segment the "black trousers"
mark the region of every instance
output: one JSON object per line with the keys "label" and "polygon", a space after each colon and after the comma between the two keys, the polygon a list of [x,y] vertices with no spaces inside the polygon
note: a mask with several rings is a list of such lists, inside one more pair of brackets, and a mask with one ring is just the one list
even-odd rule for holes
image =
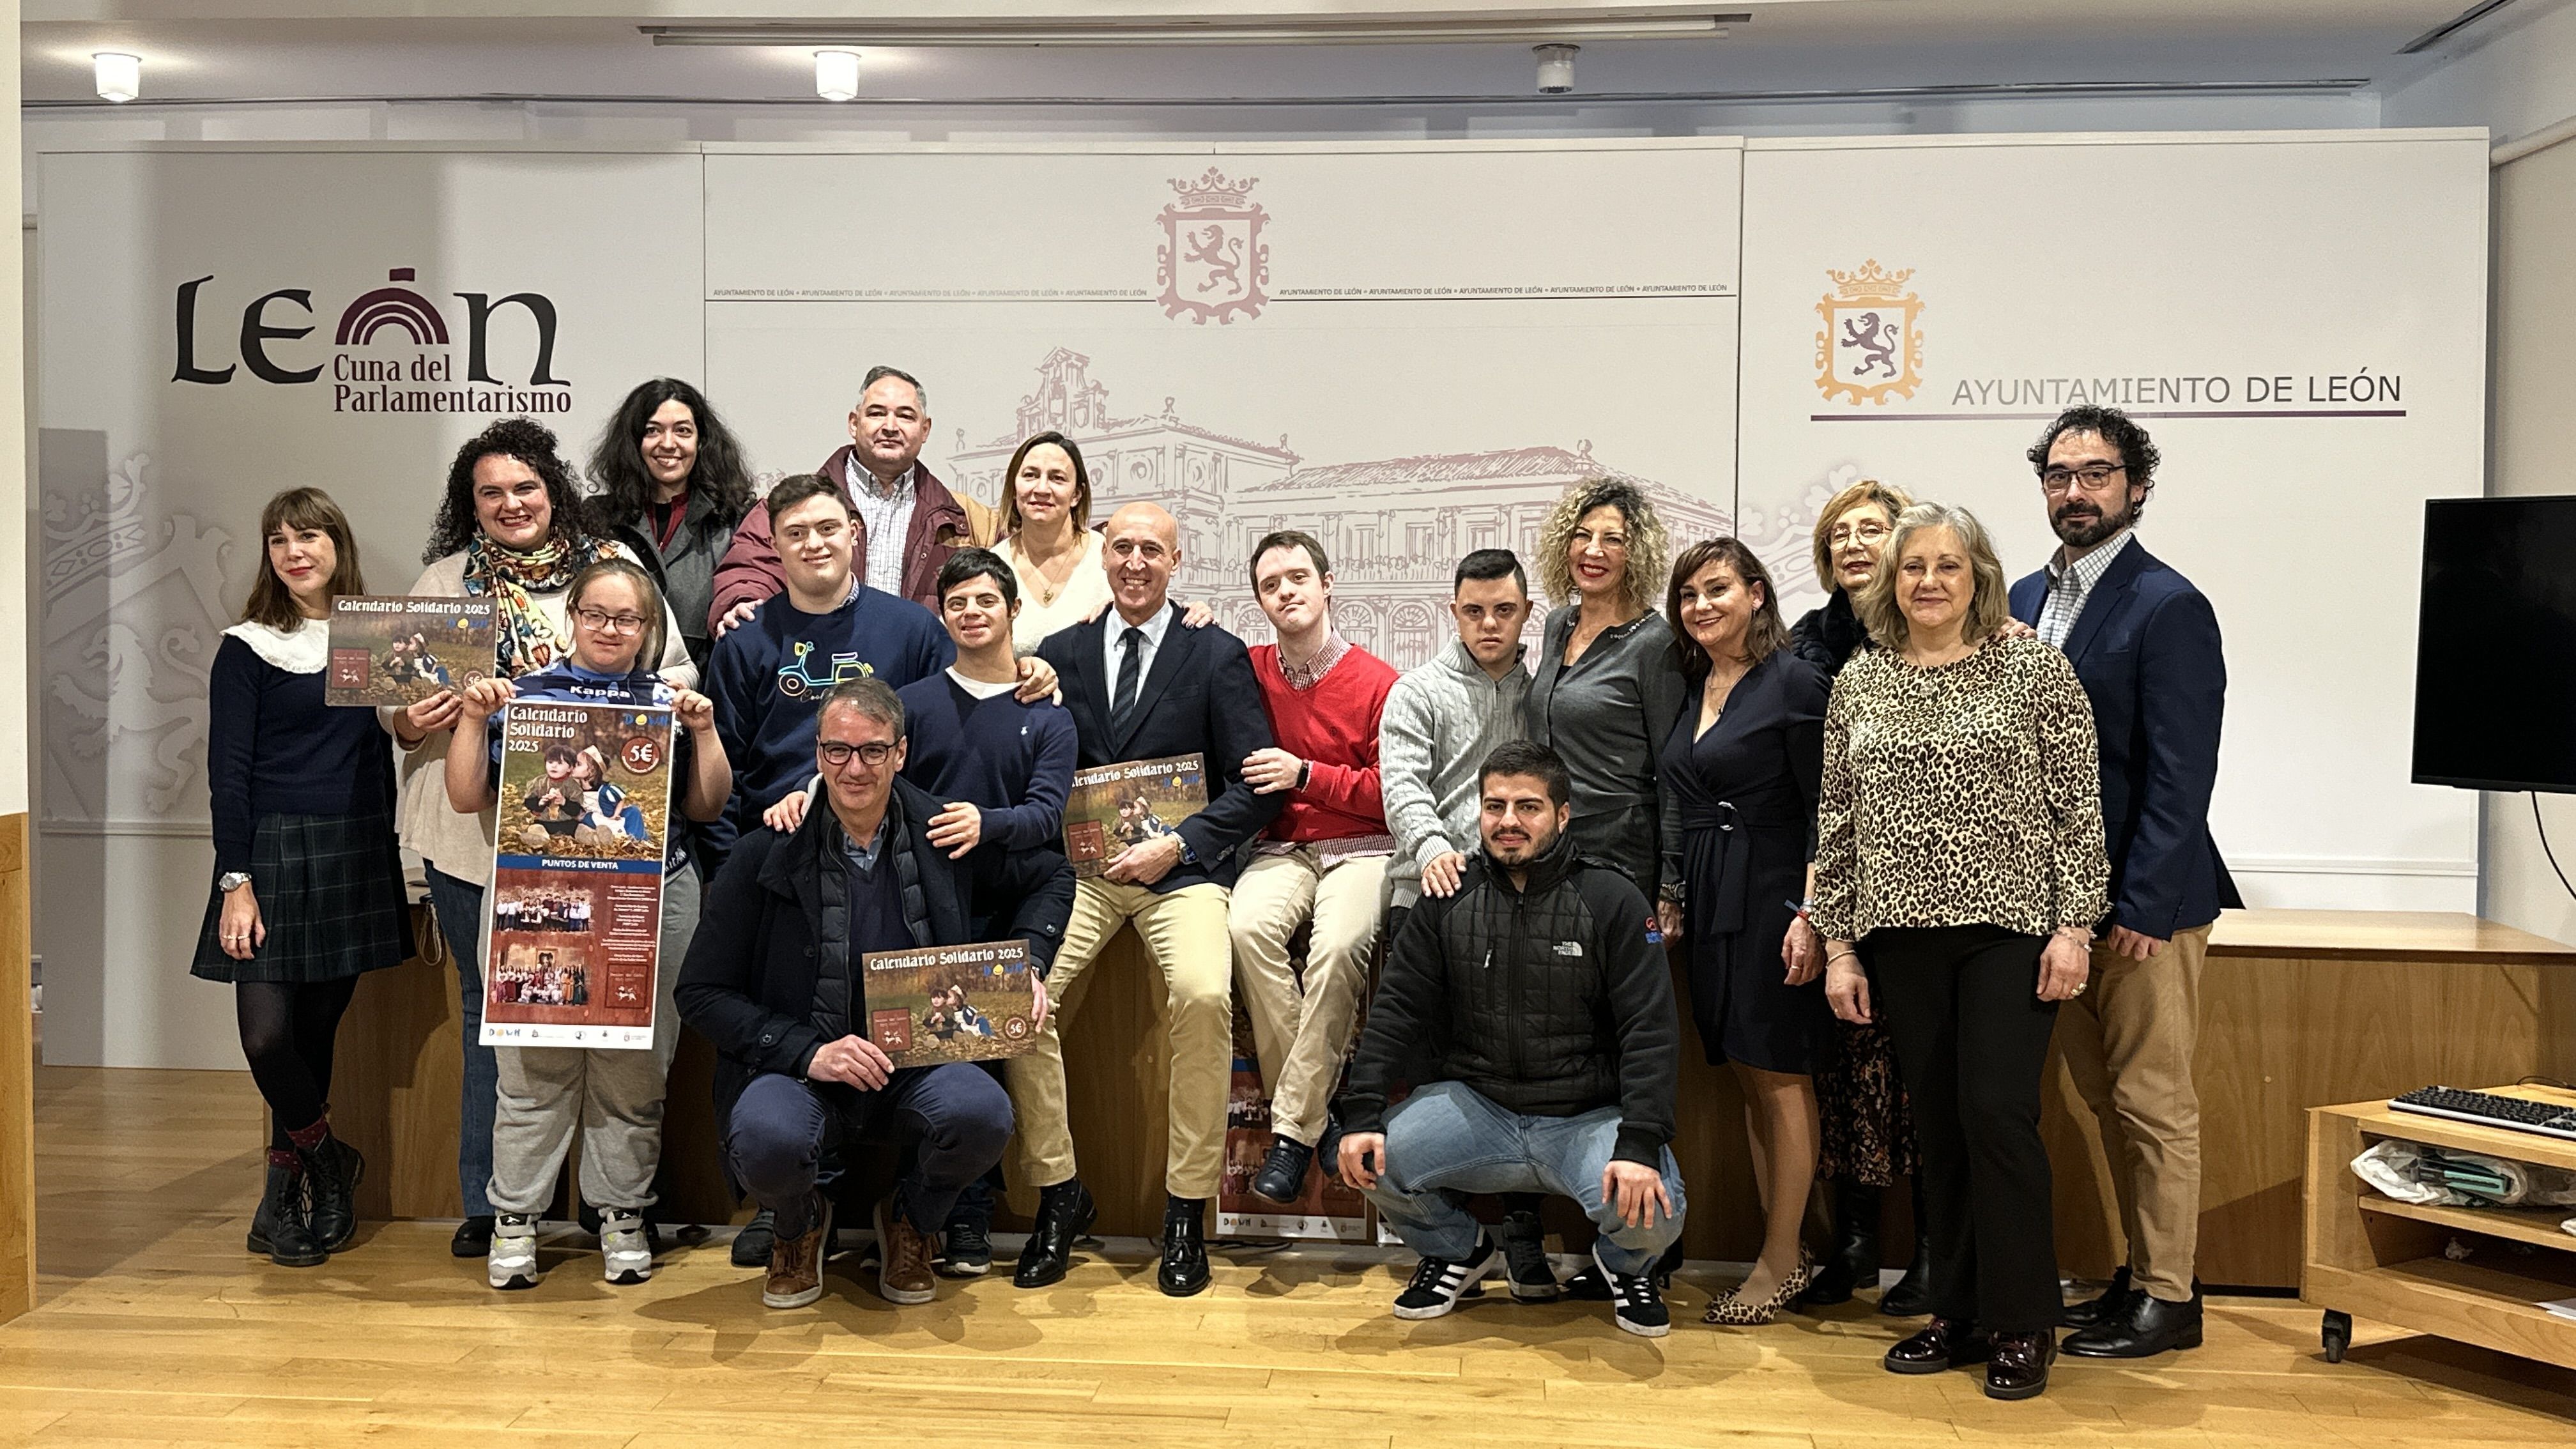
{"label": "black trousers", "polygon": [[2039,958],[2046,940],[1985,925],[1879,930],[1868,937],[1873,1009],[1892,1039],[1917,1126],[1931,1260],[1931,1288],[1934,1313],[2009,1334],[2058,1326],[2064,1309],[2053,1242],[2051,1173],[2039,1126],[2044,1064],[2057,1007],[2036,997]]}

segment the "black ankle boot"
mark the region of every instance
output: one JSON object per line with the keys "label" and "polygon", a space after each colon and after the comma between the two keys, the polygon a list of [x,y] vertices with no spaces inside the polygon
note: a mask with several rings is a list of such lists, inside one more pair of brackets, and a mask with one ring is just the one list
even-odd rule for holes
{"label": "black ankle boot", "polygon": [[1880,1312],[1887,1315],[1909,1317],[1926,1315],[1932,1311],[1930,1288],[1931,1245],[1920,1174],[1914,1180],[1912,1196],[1915,1220],[1915,1250],[1910,1265],[1897,1283],[1886,1290],[1881,1299]]}
{"label": "black ankle boot", "polygon": [[314,1234],[307,1215],[304,1173],[299,1159],[292,1152],[271,1151],[264,1193],[255,1213],[247,1237],[248,1251],[268,1256],[273,1263],[286,1267],[309,1267],[324,1264],[329,1254]]}
{"label": "black ankle boot", "polygon": [[1805,1307],[1827,1307],[1848,1302],[1859,1285],[1876,1282],[1880,1260],[1879,1224],[1881,1199],[1879,1190],[1846,1178],[1837,1181],[1835,1195],[1836,1245],[1819,1267],[1816,1277],[1800,1300]]}
{"label": "black ankle boot", "polygon": [[327,1251],[339,1251],[353,1239],[357,1224],[353,1192],[363,1175],[364,1159],[356,1149],[335,1136],[327,1135],[310,1149],[298,1148],[298,1155],[311,1187],[311,1223],[313,1235]]}

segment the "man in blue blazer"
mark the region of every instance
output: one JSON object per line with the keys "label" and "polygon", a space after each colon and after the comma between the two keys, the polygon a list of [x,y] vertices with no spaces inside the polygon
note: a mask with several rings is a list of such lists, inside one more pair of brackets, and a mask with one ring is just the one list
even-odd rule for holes
{"label": "man in blue blazer", "polygon": [[2134,533],[2160,456],[2144,430],[2117,410],[2083,405],[2063,412],[2029,451],[2061,547],[2043,569],[2017,581],[2010,593],[2012,614],[2066,654],[2088,692],[2096,721],[2113,905],[2093,947],[2091,988],[2061,1011],[2055,1040],[2079,1090],[2100,1119],[2129,1254],[2102,1297],[2069,1308],[2066,1353],[2092,1357],[2141,1357],[2202,1342],[2201,1298],[2194,1272],[2201,1180],[2199,1109],[2192,1076],[2201,971],[2209,933],[2228,888],[2207,822],[2219,751],[2225,675],[2219,628],[2210,603],[2185,577],[2147,552]]}
{"label": "man in blue blazer", "polygon": [[[1068,1002],[1102,947],[1131,921],[1166,980],[1169,1060],[1167,1204],[1158,1287],[1171,1296],[1193,1295],[1209,1285],[1203,1218],[1221,1180],[1232,1057],[1231,944],[1226,917],[1240,850],[1280,812],[1286,793],[1257,794],[1241,778],[1246,757],[1275,743],[1245,644],[1222,628],[1185,629],[1167,591],[1181,554],[1177,522],[1160,506],[1136,502],[1117,509],[1104,528],[1103,563],[1112,585],[1112,608],[1042,640],[1037,653],[1054,666],[1075,722],[1080,767],[1201,754],[1208,803],[1170,832],[1150,835],[1120,849],[1101,874],[1079,880],[1070,924],[1050,977],[1054,1000]],[[1090,1226],[1096,1210],[1078,1178],[1068,1122],[1058,1011],[1042,1029],[1034,1050],[1011,1060],[1006,1073],[1019,1120],[1022,1180],[1041,1188],[1039,1211],[1014,1275],[1019,1287],[1043,1287],[1064,1277],[1073,1243]]]}

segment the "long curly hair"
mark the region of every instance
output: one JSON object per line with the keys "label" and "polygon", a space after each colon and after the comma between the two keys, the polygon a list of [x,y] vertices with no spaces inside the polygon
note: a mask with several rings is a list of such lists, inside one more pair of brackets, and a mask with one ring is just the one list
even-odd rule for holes
{"label": "long curly hair", "polygon": [[525,416],[498,420],[460,447],[451,462],[442,503],[422,556],[426,564],[464,549],[480,528],[473,501],[474,468],[486,456],[509,456],[528,466],[545,485],[551,507],[550,540],[567,541],[597,533],[588,503],[559,451],[555,433]]}
{"label": "long curly hair", "polygon": [[1625,612],[1630,618],[1654,609],[1668,573],[1669,539],[1651,502],[1637,485],[1625,479],[1597,478],[1575,484],[1560,498],[1543,526],[1537,559],[1542,586],[1553,605],[1563,606],[1577,597],[1570,557],[1572,535],[1583,515],[1604,506],[1617,509],[1625,524],[1628,546],[1621,594]]}
{"label": "long curly hair", "polygon": [[699,390],[685,381],[665,377],[649,380],[630,391],[592,448],[588,469],[600,522],[611,527],[630,525],[641,519],[656,496],[657,487],[643,460],[640,444],[648,424],[663,404],[676,401],[690,410],[697,433],[697,451],[687,483],[692,495],[712,498],[714,524],[729,529],[740,521],[753,502],[754,485],[738,441]]}

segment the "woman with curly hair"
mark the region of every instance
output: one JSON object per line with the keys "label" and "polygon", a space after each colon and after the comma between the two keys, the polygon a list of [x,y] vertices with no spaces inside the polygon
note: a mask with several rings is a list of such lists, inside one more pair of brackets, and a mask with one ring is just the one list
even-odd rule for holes
{"label": "woman with curly hair", "polygon": [[1579,850],[1624,869],[1658,909],[1667,935],[1678,930],[1682,882],[1680,817],[1657,777],[1656,758],[1687,703],[1688,691],[1668,624],[1655,607],[1669,564],[1667,535],[1651,503],[1633,482],[1605,477],[1576,485],[1556,505],[1543,528],[1538,560],[1542,586],[1555,607],[1545,620],[1542,652],[1523,702],[1526,734],[1563,757],[1574,783],[1571,831]]}
{"label": "woman with curly hair", "polygon": [[[495,609],[496,675],[512,679],[557,665],[571,650],[565,591],[582,569],[607,558],[634,560],[625,547],[598,532],[551,431],[529,418],[499,419],[457,450],[413,596],[487,598]],[[483,893],[495,850],[493,812],[459,813],[451,807],[444,784],[444,761],[463,703],[451,688],[407,707],[382,709],[379,716],[404,750],[399,817],[402,843],[422,857],[434,911],[459,975],[464,1063],[460,1105],[459,1180],[465,1218],[450,1248],[460,1257],[487,1254],[494,1218],[488,1195],[497,1068],[492,1048],[479,1045],[483,997],[480,945]],[[694,687],[697,679],[675,617],[663,608],[659,672],[676,688]]]}
{"label": "woman with curly hair", "polygon": [[713,572],[753,500],[753,483],[738,442],[701,393],[686,381],[659,377],[639,385],[626,396],[592,450],[588,476],[598,491],[591,501],[603,527],[636,556],[680,621],[691,659],[703,669],[711,645],[705,622],[713,596]]}

